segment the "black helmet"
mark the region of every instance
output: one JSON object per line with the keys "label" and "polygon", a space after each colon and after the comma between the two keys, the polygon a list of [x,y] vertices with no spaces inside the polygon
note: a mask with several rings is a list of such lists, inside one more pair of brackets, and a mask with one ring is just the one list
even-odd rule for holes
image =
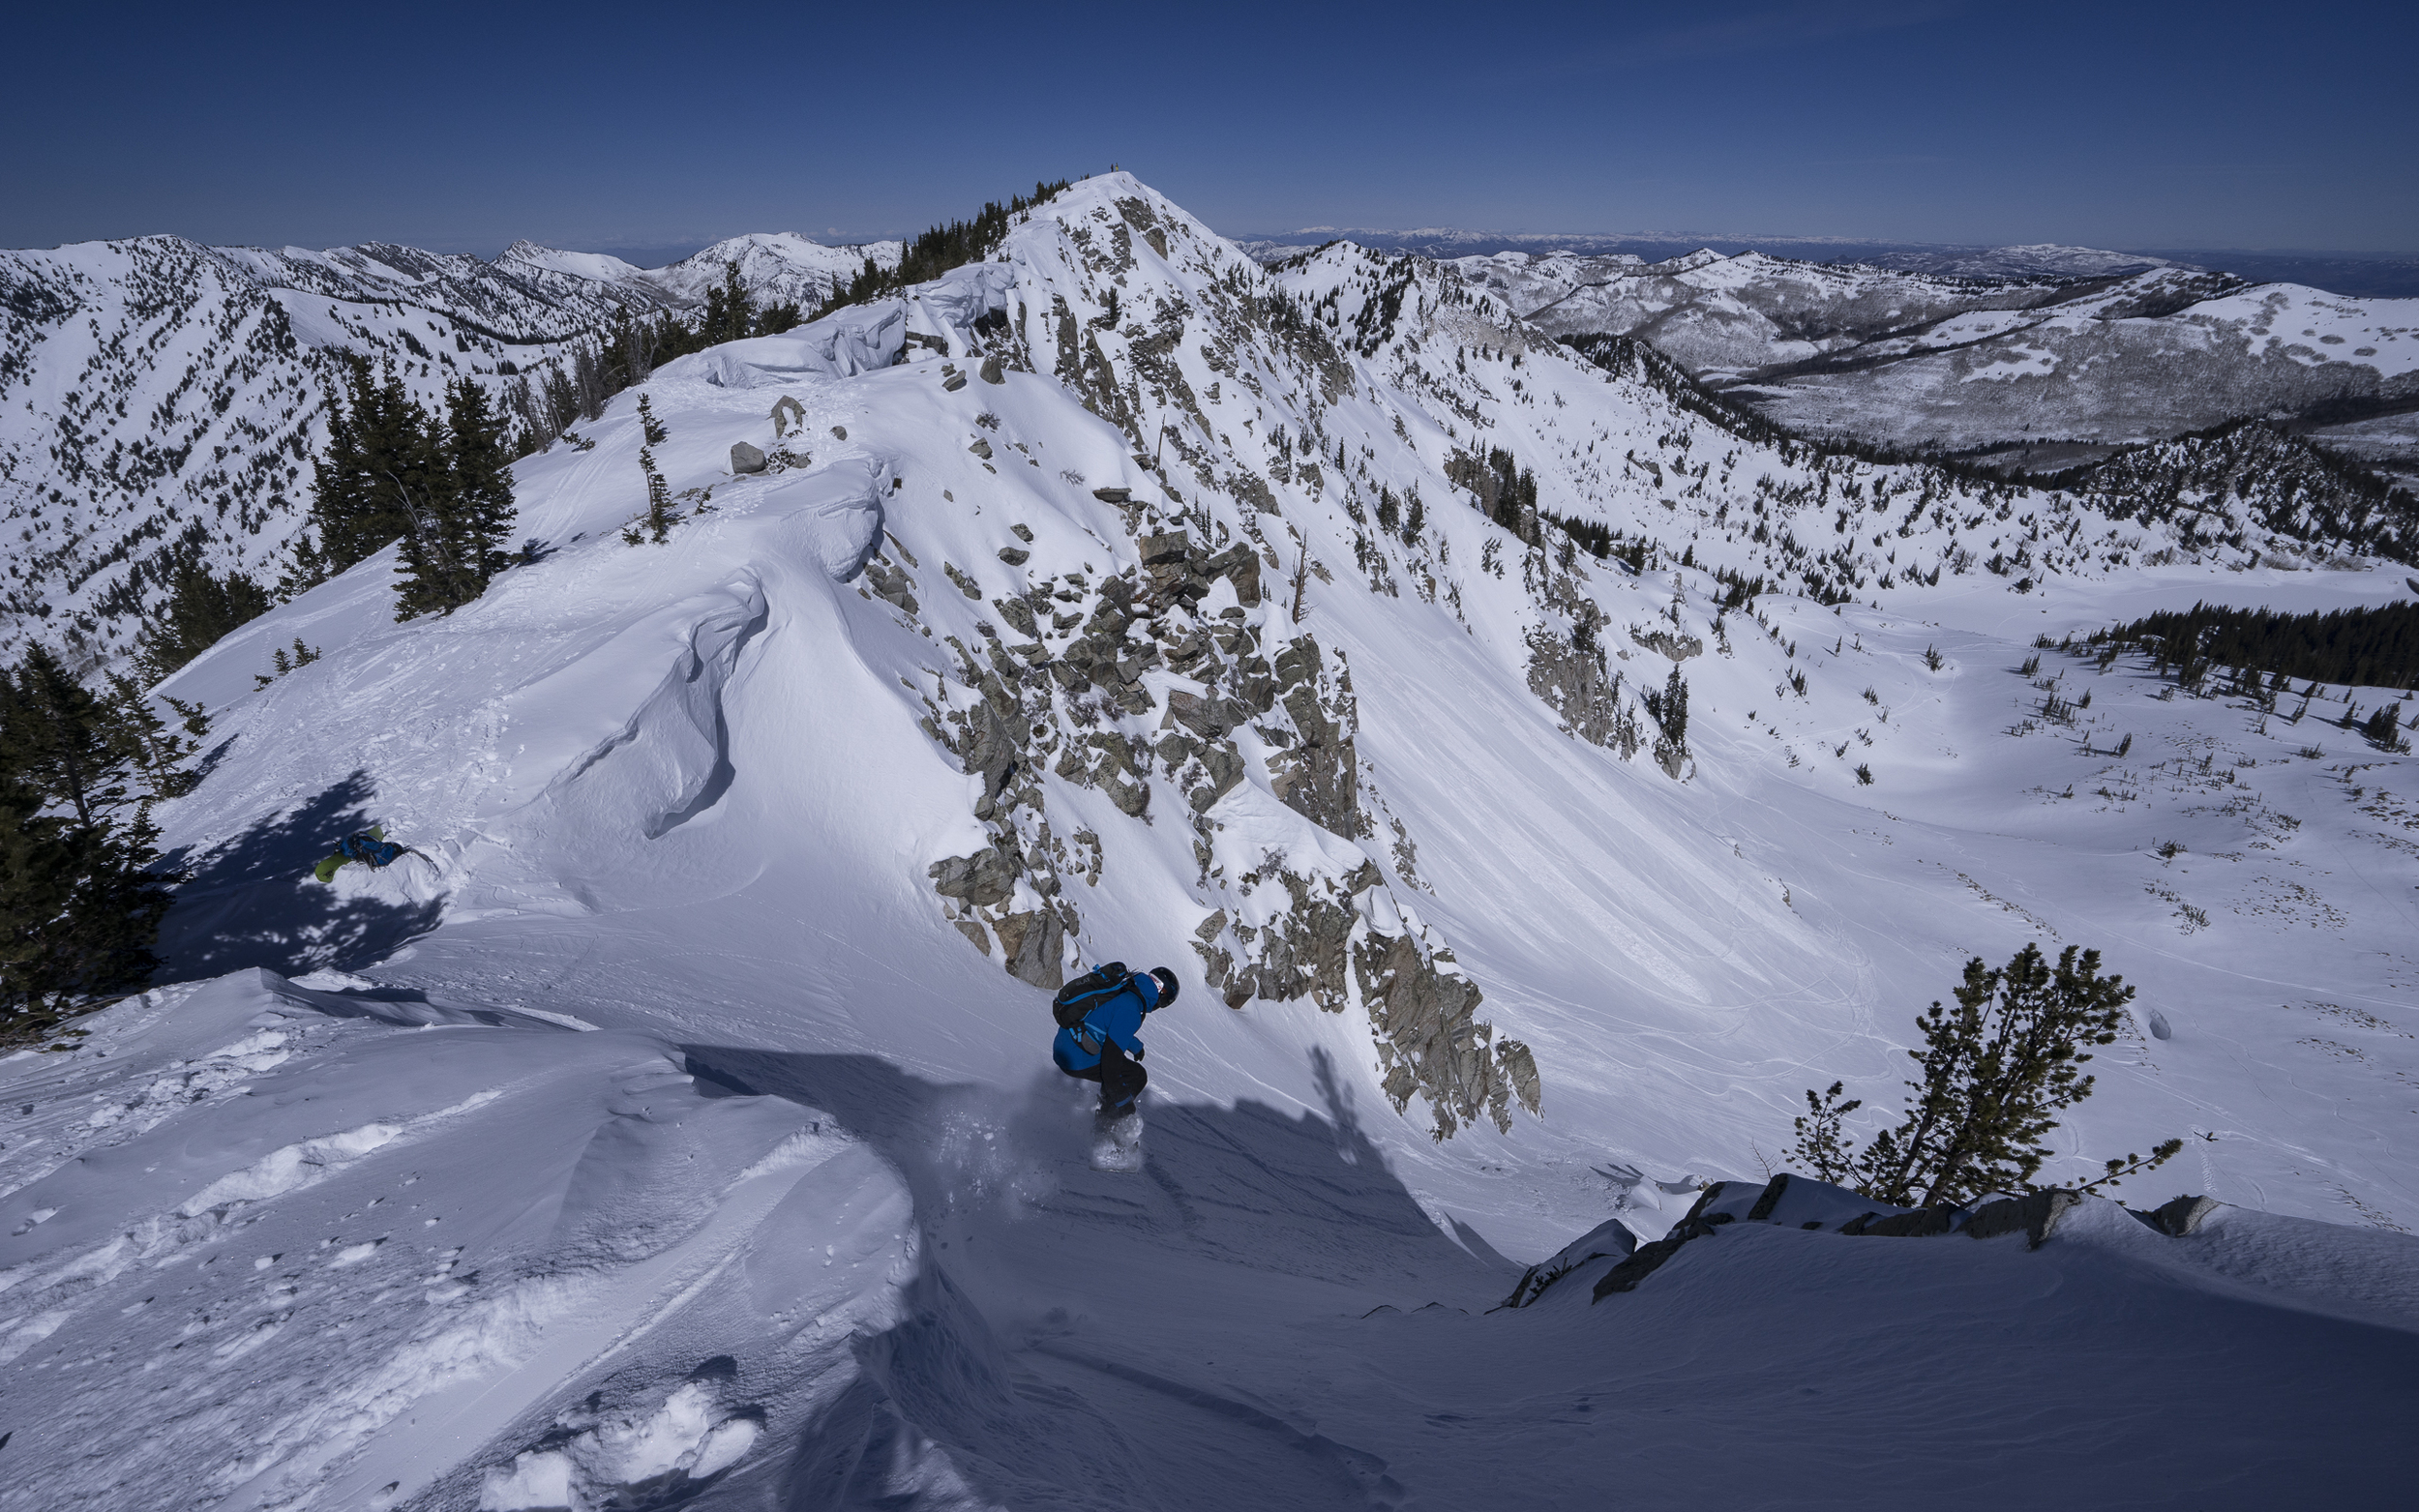
{"label": "black helmet", "polygon": [[1154,968],[1149,973],[1154,980],[1158,988],[1157,1008],[1163,1008],[1175,1002],[1179,993],[1179,981],[1170,968],[1163,966]]}

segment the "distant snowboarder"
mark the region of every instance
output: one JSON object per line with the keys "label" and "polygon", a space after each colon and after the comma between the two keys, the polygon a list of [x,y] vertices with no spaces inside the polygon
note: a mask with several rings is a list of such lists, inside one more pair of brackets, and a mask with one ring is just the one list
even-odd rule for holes
{"label": "distant snowboarder", "polygon": [[1092,1164],[1103,1170],[1140,1170],[1141,1122],[1138,1099],[1149,1079],[1141,1063],[1146,1051],[1137,1034],[1145,1016],[1175,1001],[1179,988],[1174,972],[1163,966],[1145,973],[1130,973],[1121,963],[1109,963],[1061,989],[1053,1005],[1060,1027],[1053,1046],[1055,1062],[1068,1076],[1101,1084]]}
{"label": "distant snowboarder", "polygon": [[374,869],[382,869],[407,854],[428,860],[424,853],[385,839],[383,824],[377,824],[367,831],[350,834],[341,843],[337,851],[317,864],[314,872],[314,878],[323,883],[332,883],[336,873],[347,863],[361,862]]}

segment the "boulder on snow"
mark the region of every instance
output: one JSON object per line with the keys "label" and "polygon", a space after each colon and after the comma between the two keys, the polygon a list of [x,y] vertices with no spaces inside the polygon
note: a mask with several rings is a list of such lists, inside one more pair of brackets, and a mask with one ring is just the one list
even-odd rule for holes
{"label": "boulder on snow", "polygon": [[[1019,548],[1005,547],[999,548],[997,554],[1000,560],[1010,566],[1021,566],[1030,559],[1030,553]],[[1026,617],[1030,622],[1030,608],[1026,608]],[[1028,629],[1027,634],[1032,633]]]}
{"label": "boulder on snow", "polygon": [[1003,903],[1012,894],[1021,866],[1016,850],[1010,846],[993,846],[964,857],[948,857],[927,868],[940,896],[960,899],[982,906]]}
{"label": "boulder on snow", "polygon": [[992,385],[1000,385],[1004,383],[1004,370],[999,357],[995,354],[985,357],[978,373],[982,380]]}
{"label": "boulder on snow", "polygon": [[2173,1237],[2187,1237],[2196,1233],[2208,1215],[2223,1204],[2208,1196],[2177,1196],[2150,1213],[2145,1220],[2160,1231]]}
{"label": "boulder on snow", "polygon": [[1103,487],[1092,489],[1093,496],[1103,502],[1121,505],[1128,502],[1130,497],[1130,489],[1122,487]]}
{"label": "boulder on snow", "polygon": [[1973,1238],[1989,1238],[2022,1230],[2027,1236],[2029,1248],[2037,1248],[2051,1235],[2068,1211],[2083,1201],[2076,1192],[2053,1188],[1988,1203],[1974,1212],[1961,1230]]}
{"label": "boulder on snow", "polygon": [[752,444],[742,441],[733,444],[731,450],[731,469],[735,474],[753,474],[765,472],[768,464],[766,454]]}
{"label": "boulder on snow", "polygon": [[993,450],[988,441],[982,438],[977,438],[967,448],[971,453],[980,459],[987,460],[993,458]]}
{"label": "boulder on snow", "polygon": [[786,435],[789,426],[794,424],[803,430],[804,408],[796,399],[788,395],[782,395],[773,404],[769,417],[774,425],[777,439]]}

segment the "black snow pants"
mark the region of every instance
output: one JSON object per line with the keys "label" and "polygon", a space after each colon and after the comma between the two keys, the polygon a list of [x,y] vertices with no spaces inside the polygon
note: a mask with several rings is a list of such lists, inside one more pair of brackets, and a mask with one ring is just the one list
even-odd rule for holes
{"label": "black snow pants", "polygon": [[1103,1044],[1101,1060],[1094,1067],[1067,1072],[1071,1076],[1099,1082],[1101,1086],[1100,1112],[1103,1118],[1120,1116],[1131,1110],[1149,1079],[1144,1067],[1125,1053],[1113,1040]]}

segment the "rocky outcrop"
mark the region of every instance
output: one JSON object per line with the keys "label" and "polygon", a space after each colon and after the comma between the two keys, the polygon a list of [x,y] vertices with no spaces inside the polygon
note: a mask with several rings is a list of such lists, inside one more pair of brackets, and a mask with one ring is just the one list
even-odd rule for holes
{"label": "rocky outcrop", "polygon": [[1548,1259],[1529,1267],[1502,1306],[1509,1309],[1532,1305],[1554,1284],[1587,1263],[1608,1257],[1626,1260],[1637,1251],[1637,1238],[1620,1220],[1612,1218]]}
{"label": "rocky outcrop", "polygon": [[[2052,1189],[1988,1203],[1978,1209],[1963,1223],[1961,1231],[1973,1238],[1989,1238],[2019,1231],[2027,1236],[2028,1248],[2037,1248],[2051,1235],[2067,1213],[2083,1200],[2073,1191]],[[1945,1209],[1926,1209],[1926,1213],[1943,1213],[1944,1228],[1938,1231],[1945,1231]],[[1866,1232],[1885,1231],[1878,1224]]]}
{"label": "rocky outcrop", "polygon": [[1621,675],[1606,680],[1604,654],[1592,634],[1602,615],[1588,604],[1584,610],[1595,611],[1595,620],[1568,637],[1539,626],[1526,636],[1530,651],[1528,681],[1530,690],[1560,716],[1566,734],[1615,751],[1626,760],[1634,756],[1642,742],[1637,718],[1621,697]]}

